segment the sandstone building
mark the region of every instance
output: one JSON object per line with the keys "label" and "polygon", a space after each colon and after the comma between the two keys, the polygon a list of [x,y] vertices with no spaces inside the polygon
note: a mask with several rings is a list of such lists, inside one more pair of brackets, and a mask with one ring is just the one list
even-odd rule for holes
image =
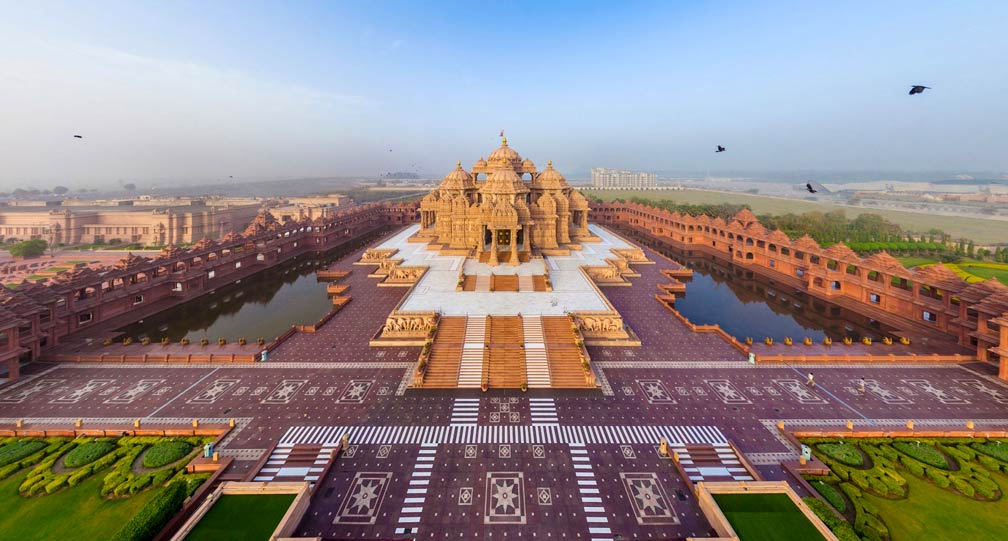
{"label": "sandstone building", "polygon": [[[470,171],[465,171],[459,162],[436,189],[421,201],[421,229],[416,237],[451,250],[489,252],[489,263],[494,266],[504,257],[511,265],[517,265],[524,254],[565,248],[590,235],[587,226],[588,203],[580,193],[572,189],[561,173],[554,169],[551,161],[541,173],[531,160],[523,158],[509,146],[505,137],[500,147],[475,163]],[[506,251],[504,256],[498,255],[498,250]]]}

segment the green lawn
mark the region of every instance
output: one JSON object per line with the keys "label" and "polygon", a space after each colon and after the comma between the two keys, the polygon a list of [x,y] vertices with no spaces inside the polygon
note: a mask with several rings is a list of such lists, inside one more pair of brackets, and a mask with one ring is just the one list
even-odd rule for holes
{"label": "green lawn", "polygon": [[986,279],[995,278],[1003,284],[1008,285],[1008,270],[990,268],[974,266],[967,264],[958,264],[959,268],[969,273]]}
{"label": "green lawn", "polygon": [[612,190],[594,191],[585,188],[583,192],[605,200],[620,198],[628,200],[633,197],[657,200],[671,199],[679,203],[690,204],[743,203],[749,205],[755,214],[779,214],[815,211],[827,212],[838,209],[844,210],[849,219],[864,213],[878,214],[908,230],[921,232],[934,228],[941,229],[955,238],[964,237],[982,244],[1001,242],[1008,237],[1008,221],[969,217],[945,216],[926,213],[841,205],[805,200],[763,196],[740,193],[693,190],[673,191],[625,190]]}
{"label": "green lawn", "polygon": [[225,541],[266,540],[276,528],[294,499],[295,494],[231,495],[225,494],[214,504],[203,518],[186,537],[184,541]]}
{"label": "green lawn", "polygon": [[785,494],[712,494],[715,500],[739,537],[743,541],[807,541],[824,540],[822,535]]}
{"label": "green lawn", "polygon": [[925,256],[895,256],[907,269],[918,266],[937,263],[939,261],[937,258]]}
{"label": "green lawn", "polygon": [[[905,475],[910,496],[903,500],[889,500],[869,495],[865,497],[877,507],[892,536],[892,541],[912,541],[920,539],[957,539],[973,541],[1001,541],[1005,539],[1005,518],[1008,514],[1008,497],[994,502],[977,501],[940,488],[931,483],[910,475]],[[1008,476],[992,473],[992,477],[1004,490],[1008,485]]]}
{"label": "green lawn", "polygon": [[20,473],[0,482],[0,535],[1,539],[34,540],[79,540],[94,541],[110,538],[149,500],[157,493],[158,489],[151,489],[125,499],[105,500],[99,495],[104,475],[93,475],[76,486],[48,495],[25,498],[18,494],[18,487],[28,473]]}

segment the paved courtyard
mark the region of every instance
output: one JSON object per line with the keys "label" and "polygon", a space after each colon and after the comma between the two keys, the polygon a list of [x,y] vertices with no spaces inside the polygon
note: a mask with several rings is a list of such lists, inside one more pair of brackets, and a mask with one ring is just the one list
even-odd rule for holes
{"label": "paved courtyard", "polygon": [[[709,532],[686,481],[656,449],[660,437],[675,445],[733,443],[766,479],[787,479],[778,463],[797,456],[774,429],[778,420],[793,425],[841,427],[848,420],[867,425],[898,426],[911,418],[920,426],[959,425],[973,419],[978,429],[1008,426],[1008,387],[992,376],[990,365],[752,365],[716,336],[691,333],[653,298],[667,261],[648,252],[657,265],[641,265],[632,286],[603,290],[644,344],[639,348],[591,348],[592,360],[604,383],[599,391],[423,391],[408,389],[418,348],[367,348],[367,340],[406,290],[380,287],[356,266],[348,280],[354,300],[318,332],[301,334],[271,355],[269,362],[252,365],[30,365],[20,381],[0,387],[0,426],[22,419],[27,425],[140,419],[145,423],[235,418],[238,426],[221,453],[236,458],[236,471],[250,472],[261,457],[293,445],[334,443],[348,433],[350,445],[323,479],[298,533],[326,538],[670,539]],[[809,389],[803,381],[813,371],[817,385]],[[337,264],[350,269],[355,253]],[[859,377],[866,379],[866,392],[857,390]]]}

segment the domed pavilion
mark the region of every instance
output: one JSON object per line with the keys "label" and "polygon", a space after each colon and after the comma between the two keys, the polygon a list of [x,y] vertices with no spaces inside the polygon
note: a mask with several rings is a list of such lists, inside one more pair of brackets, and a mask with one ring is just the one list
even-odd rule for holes
{"label": "domed pavilion", "polygon": [[588,202],[578,191],[572,189],[560,172],[554,169],[551,161],[541,173],[530,159],[523,159],[504,139],[500,147],[491,152],[486,160],[479,159],[468,172],[459,163],[421,203],[421,229],[417,237],[443,249],[480,255],[489,251],[488,263],[494,266],[504,259],[516,266],[526,255],[576,247],[580,240],[592,237],[587,228]]}

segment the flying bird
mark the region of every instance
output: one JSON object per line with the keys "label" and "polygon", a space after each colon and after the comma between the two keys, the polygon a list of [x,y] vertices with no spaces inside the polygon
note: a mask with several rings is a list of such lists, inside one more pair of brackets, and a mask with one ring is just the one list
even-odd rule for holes
{"label": "flying bird", "polygon": [[923,93],[925,89],[929,89],[931,88],[923,85],[913,85],[909,92],[909,95],[921,94]]}
{"label": "flying bird", "polygon": [[74,138],[83,139],[83,136],[81,135],[75,135],[73,136]]}
{"label": "flying bird", "polygon": [[810,183],[806,183],[806,188],[809,193],[817,193],[817,192]]}
{"label": "flying bird", "polygon": [[725,151],[726,150],[724,146],[718,145],[717,148],[716,153],[720,153]]}

